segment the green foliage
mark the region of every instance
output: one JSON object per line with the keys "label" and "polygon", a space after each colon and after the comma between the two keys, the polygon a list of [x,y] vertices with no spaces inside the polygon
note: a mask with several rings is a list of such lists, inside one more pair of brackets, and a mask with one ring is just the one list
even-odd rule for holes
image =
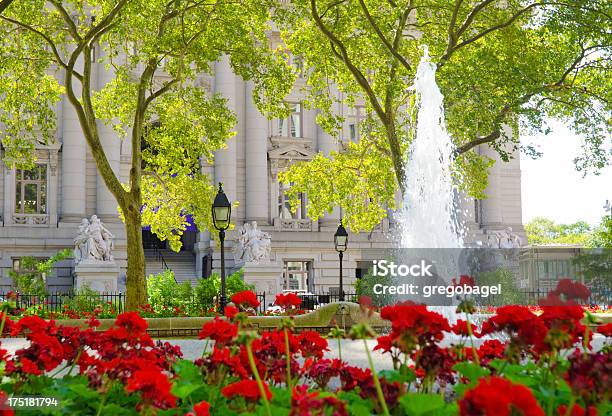
{"label": "green foliage", "polygon": [[[216,273],[212,273],[207,279],[200,279],[194,289],[195,295],[195,299],[200,309],[204,311],[211,309],[215,306],[215,301],[218,297],[220,292],[221,282],[220,275]],[[245,283],[244,280],[244,270],[240,268],[240,270],[226,277],[226,291],[228,302],[232,295],[238,292],[246,290],[254,291],[254,285]]]}
{"label": "green foliage", "polygon": [[367,296],[371,298],[373,305],[380,307],[393,304],[395,300],[395,296],[388,294],[378,294],[374,292],[374,285],[378,284],[387,285],[394,285],[392,276],[374,276],[370,269],[368,273],[361,278],[356,280],[354,284],[355,286],[355,294],[358,296]]}
{"label": "green foliage", "polygon": [[542,217],[537,217],[525,225],[525,229],[529,244],[534,245],[561,244],[572,244],[584,246],[588,245],[591,240],[591,236],[592,230],[589,224],[583,221],[579,221],[572,224],[557,224],[552,220]]}
{"label": "green foliage", "polygon": [[[200,231],[211,228],[210,209],[213,193],[209,177],[200,170],[233,134],[235,119],[220,96],[208,94],[207,80],[214,72],[215,62],[227,59],[236,75],[253,84],[253,100],[264,114],[284,113],[286,109],[283,100],[291,89],[295,78],[283,52],[276,50],[269,40],[273,2],[267,0],[219,1],[214,2],[150,0],[73,0],[47,1],[14,1],[0,13],[0,123],[4,126],[0,138],[6,163],[31,166],[36,158],[34,147],[39,142],[46,144],[55,136],[54,105],[63,95],[74,108],[86,142],[104,182],[117,201],[128,230],[128,244],[137,245],[135,230],[147,224],[163,240],[168,239],[173,250],[179,249],[186,216],[191,213]],[[130,140],[131,163],[128,183],[123,183],[109,163],[98,127],[104,124],[111,125],[121,138]],[[129,252],[127,279],[128,307],[133,309],[144,302],[143,289],[145,283],[143,253],[139,248]],[[111,72],[112,81],[98,86],[95,80],[103,69]]]}
{"label": "green foliage", "polygon": [[490,298],[482,298],[483,301],[490,305],[497,306],[501,306],[515,304],[520,304],[522,301],[521,293],[516,283],[514,274],[506,268],[501,267],[494,271],[480,273],[476,278],[476,282],[478,286],[490,286],[501,285],[501,293]]}
{"label": "green foliage", "polygon": [[[437,81],[444,95],[447,126],[459,150],[453,171],[456,183],[474,197],[483,198],[492,159],[469,150],[480,143],[489,143],[505,161],[520,147],[520,132],[549,132],[545,119],[554,118],[568,124],[585,139],[584,153],[576,157],[577,168],[587,171],[600,169],[610,162],[612,98],[610,71],[611,36],[610,3],[602,0],[553,3],[510,1],[380,0],[349,1],[317,0],[297,0],[274,16],[283,30],[282,36],[291,52],[302,59],[306,76],[303,91],[309,96],[305,104],[321,111],[317,118],[324,129],[340,139],[339,127],[344,118],[346,106],[364,102],[367,116],[361,127],[364,152],[347,151],[340,160],[338,154],[322,155],[315,159],[311,168],[293,165],[282,179],[297,188],[293,195],[308,191],[310,200],[314,200],[312,217],[323,214],[329,206],[338,205],[347,211],[347,221],[361,229],[371,227],[386,214],[378,208],[378,201],[391,199],[402,179],[402,165],[414,136],[416,99],[411,89],[423,46],[428,45],[432,62],[438,64]],[[373,168],[387,179],[391,168],[396,177],[395,185],[383,180],[364,186],[341,188],[345,184],[359,183],[373,176]],[[371,198],[375,201],[373,209],[355,209],[356,205]],[[532,156],[538,155],[530,144],[522,148]],[[329,185],[337,176],[341,179],[337,190]],[[361,167],[374,161],[376,165],[369,169]],[[341,95],[329,94],[336,89]]]}
{"label": "green foliage", "polygon": [[186,311],[190,311],[192,307],[193,289],[189,281],[177,283],[173,271],[167,269],[162,272],[155,275],[150,275],[147,279],[147,289],[148,301],[151,307],[157,314],[162,316],[165,314],[174,315],[176,310]]}
{"label": "green foliage", "polygon": [[57,253],[50,258],[45,260],[41,260],[37,258],[29,256],[20,258],[20,271],[10,270],[8,274],[13,280],[14,289],[20,293],[32,295],[42,296],[46,295],[46,276],[51,273],[56,263],[72,256],[72,250],[66,249]]}
{"label": "green foliage", "polygon": [[63,300],[64,308],[78,314],[97,312],[96,313],[99,318],[105,318],[114,317],[123,309],[118,299],[109,300],[104,298],[100,293],[92,289],[89,286],[85,285],[79,288],[72,296],[66,296]]}
{"label": "green foliage", "polygon": [[612,214],[603,217],[599,225],[595,227],[592,233],[591,238],[588,245],[591,247],[612,248]]}

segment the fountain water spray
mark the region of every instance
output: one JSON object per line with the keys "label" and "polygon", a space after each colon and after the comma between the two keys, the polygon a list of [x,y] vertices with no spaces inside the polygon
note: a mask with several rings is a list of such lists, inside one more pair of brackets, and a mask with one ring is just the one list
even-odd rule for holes
{"label": "fountain water spray", "polygon": [[454,146],[445,126],[443,103],[444,98],[435,81],[436,65],[429,61],[428,49],[424,46],[424,54],[418,66],[414,86],[418,99],[417,133],[415,140],[411,143],[406,168],[405,192],[402,211],[400,212],[401,236],[400,240],[402,248],[463,248],[462,230],[457,221],[456,189],[453,185],[450,170]]}

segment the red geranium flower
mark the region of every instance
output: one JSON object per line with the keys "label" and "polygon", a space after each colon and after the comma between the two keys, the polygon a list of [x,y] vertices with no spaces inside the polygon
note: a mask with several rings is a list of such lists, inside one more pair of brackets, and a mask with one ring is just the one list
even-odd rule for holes
{"label": "red geranium flower", "polygon": [[584,285],[580,282],[574,281],[568,278],[559,280],[556,289],[552,293],[558,296],[562,296],[568,300],[581,300],[586,301],[589,297],[591,293],[589,289]]}
{"label": "red geranium flower", "polygon": [[[243,398],[249,401],[258,401],[261,397],[261,395],[257,381],[253,380],[244,380],[231,384],[221,389],[221,392],[224,397],[231,399],[238,396]],[[266,383],[264,383],[264,389],[267,399],[271,401],[272,394],[268,387]]]}
{"label": "red geranium flower", "polygon": [[224,313],[225,317],[226,317],[231,320],[233,320],[239,312],[238,308],[235,308],[237,307],[231,305],[227,305],[225,308]]}
{"label": "red geranium flower", "polygon": [[319,359],[323,358],[324,352],[328,350],[328,343],[326,339],[322,338],[318,332],[312,331],[305,331],[298,335],[298,340],[302,354],[304,358],[311,357],[315,357]]}
{"label": "red geranium flower", "polygon": [[286,310],[294,308],[298,308],[302,303],[302,299],[293,292],[281,294],[276,295],[275,304],[276,305]]}
{"label": "red geranium flower", "polygon": [[141,317],[138,313],[134,312],[127,312],[118,315],[115,322],[116,326],[128,329],[131,332],[139,334],[146,332],[148,325],[147,321]]}
{"label": "red geranium flower", "polygon": [[612,362],[612,351],[600,351],[592,353],[583,353],[577,350],[569,357],[570,365],[565,377],[575,395],[581,398],[588,405],[594,405],[604,400],[612,389]]}
{"label": "red geranium flower", "polygon": [[0,403],[2,406],[0,409],[0,416],[14,416],[14,410],[9,407],[8,404],[8,400],[9,396],[3,391],[0,391]]}
{"label": "red geranium flower", "polygon": [[[468,326],[468,322],[464,320],[459,319],[451,328],[451,331],[456,334],[462,336],[469,336]],[[470,328],[473,336],[478,337],[480,336],[477,332],[477,328],[474,324],[470,323]]]}
{"label": "red geranium flower", "polygon": [[491,339],[483,342],[477,351],[480,362],[483,365],[487,365],[491,360],[504,358],[506,344],[501,342],[496,339]]}
{"label": "red geranium flower", "polygon": [[290,416],[323,416],[331,414],[335,416],[348,416],[348,414],[345,403],[332,396],[319,397],[319,392],[308,392],[308,387],[303,385],[295,387],[292,393],[291,409]]}
{"label": "red geranium flower", "polygon": [[131,392],[140,392],[144,400],[159,408],[168,408],[176,406],[176,398],[170,393],[172,385],[167,376],[158,370],[150,370],[149,369],[136,371],[126,385],[126,391]]}
{"label": "red geranium flower", "polygon": [[381,317],[391,321],[392,325],[392,330],[390,334],[393,345],[398,348],[403,352],[408,354],[413,352],[417,346],[423,347],[437,342],[444,338],[444,331],[450,331],[450,327],[447,320],[440,314],[434,312],[428,311],[425,305],[418,305],[411,303],[399,303],[395,305],[383,307],[381,311]]}
{"label": "red geranium flower", "polygon": [[612,337],[612,323],[608,323],[608,324],[601,325],[597,328],[597,332],[607,337]]}
{"label": "red geranium flower", "polygon": [[210,416],[210,405],[207,401],[203,401],[193,406],[193,412],[189,412],[184,416]]}
{"label": "red geranium flower", "polygon": [[251,291],[245,290],[247,291],[242,291],[235,294],[231,297],[231,301],[235,304],[240,308],[251,308],[255,309],[260,305],[260,301],[257,298],[256,294]]}
{"label": "red geranium flower", "polygon": [[199,334],[199,339],[204,339],[209,338],[221,345],[225,345],[229,343],[237,336],[238,330],[238,326],[219,318],[215,318],[214,320],[204,324]]}
{"label": "red geranium flower", "polygon": [[508,416],[512,415],[535,416],[544,416],[545,414],[533,395],[530,389],[520,384],[515,384],[501,377],[482,378],[478,385],[465,393],[464,398],[459,401],[460,416]]}
{"label": "red geranium flower", "polygon": [[[587,410],[586,410],[579,405],[575,403],[569,416],[599,416],[596,408],[590,405]],[[562,405],[557,408],[557,412],[559,416],[567,416],[568,405]]]}

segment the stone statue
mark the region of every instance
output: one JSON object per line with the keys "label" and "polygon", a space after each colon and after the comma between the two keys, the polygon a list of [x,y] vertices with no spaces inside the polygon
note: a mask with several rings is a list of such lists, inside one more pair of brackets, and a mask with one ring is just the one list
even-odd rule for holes
{"label": "stone statue", "polygon": [[240,228],[236,246],[235,247],[235,261],[252,262],[257,262],[269,259],[271,248],[271,237],[269,233],[264,232],[257,228],[257,224],[254,220],[252,223],[246,223]]}
{"label": "stone statue", "polygon": [[75,265],[85,261],[113,261],[112,251],[114,235],[103,225],[101,221],[96,215],[92,215],[91,219],[82,219],[80,226],[79,224],[78,234],[74,240],[75,247],[74,251]]}
{"label": "stone statue", "polygon": [[520,248],[522,244],[519,236],[515,233],[513,231],[511,227],[507,227],[505,230],[499,231],[488,231],[487,246],[491,248],[511,249],[516,248]]}

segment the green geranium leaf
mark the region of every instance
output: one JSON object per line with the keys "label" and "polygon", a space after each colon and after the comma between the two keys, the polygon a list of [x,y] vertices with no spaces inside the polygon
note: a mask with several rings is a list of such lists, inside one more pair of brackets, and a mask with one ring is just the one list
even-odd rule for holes
{"label": "green geranium leaf", "polygon": [[408,393],[399,400],[402,407],[408,416],[422,416],[431,415],[438,410],[444,408],[445,402],[441,396],[433,394],[412,394]]}
{"label": "green geranium leaf", "polygon": [[463,376],[470,380],[472,383],[483,377],[484,377],[490,374],[490,371],[476,363],[466,362],[461,362],[454,365],[453,369]]}

